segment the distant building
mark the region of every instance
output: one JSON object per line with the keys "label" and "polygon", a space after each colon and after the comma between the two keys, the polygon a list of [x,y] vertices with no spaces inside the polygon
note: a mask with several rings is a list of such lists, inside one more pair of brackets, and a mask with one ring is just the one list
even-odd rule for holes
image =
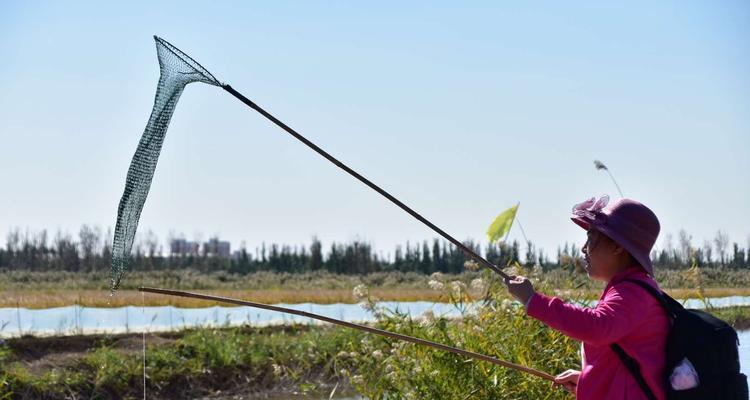
{"label": "distant building", "polygon": [[185,240],[186,239],[173,239],[170,244],[170,252],[172,257],[176,257],[199,256],[199,247],[198,243]]}
{"label": "distant building", "polygon": [[203,244],[203,249],[205,256],[224,258],[229,258],[231,254],[230,247],[230,242],[226,241],[221,241],[217,238],[213,238]]}

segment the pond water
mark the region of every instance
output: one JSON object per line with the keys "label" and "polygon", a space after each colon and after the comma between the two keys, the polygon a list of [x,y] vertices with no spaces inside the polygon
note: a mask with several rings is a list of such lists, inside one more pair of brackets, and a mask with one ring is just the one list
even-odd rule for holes
{"label": "pond water", "polygon": [[739,337],[740,345],[739,350],[740,364],[741,370],[745,375],[750,377],[750,330],[747,330],[739,332]]}
{"label": "pond water", "polygon": [[[219,306],[200,308],[179,308],[171,306],[151,307],[130,306],[115,308],[97,308],[73,306],[46,309],[0,308],[0,337],[12,337],[27,334],[42,336],[58,335],[138,332],[145,331],[154,332],[196,327],[236,326],[245,324],[255,326],[297,323],[316,323],[307,318],[248,307],[225,307]],[[357,304],[325,304],[303,303],[301,304],[277,304],[283,307],[304,311],[351,322],[366,322],[374,320],[374,315]],[[390,310],[396,310],[418,318],[427,311],[431,311],[437,315],[454,316],[460,314],[452,304],[418,301],[416,302],[382,302],[378,304]],[[750,305],[750,296],[732,296],[709,299],[710,304],[716,307],[723,307],[737,305]],[[687,308],[704,308],[705,304],[701,300],[691,299],[684,302]]]}
{"label": "pond water", "polygon": [[[74,306],[45,309],[0,308],[0,337],[11,337],[29,334],[41,336],[81,334],[139,332],[143,331],[154,332],[196,327],[216,327],[245,325],[260,326],[297,323],[318,323],[304,317],[248,307],[227,307],[217,306],[202,308],[179,308],[171,306],[151,307],[140,307],[132,306],[113,308],[94,308]],[[300,304],[278,304],[278,306],[304,311],[351,322],[366,322],[375,320],[374,315],[357,304],[325,304],[304,303]],[[429,310],[436,314],[450,316],[460,314],[451,304],[427,302],[381,302],[379,305],[417,317]]]}

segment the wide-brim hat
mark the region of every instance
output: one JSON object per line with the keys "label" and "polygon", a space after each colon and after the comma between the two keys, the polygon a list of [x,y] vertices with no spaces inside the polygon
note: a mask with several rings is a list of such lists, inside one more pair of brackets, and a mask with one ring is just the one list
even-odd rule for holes
{"label": "wide-brim hat", "polygon": [[605,195],[598,199],[592,198],[573,207],[572,221],[586,230],[594,229],[606,235],[628,251],[650,275],[653,275],[653,267],[650,257],[650,252],[657,239],[660,229],[660,224],[655,214],[647,207],[641,203],[630,199],[619,199],[609,204],[609,197]]}

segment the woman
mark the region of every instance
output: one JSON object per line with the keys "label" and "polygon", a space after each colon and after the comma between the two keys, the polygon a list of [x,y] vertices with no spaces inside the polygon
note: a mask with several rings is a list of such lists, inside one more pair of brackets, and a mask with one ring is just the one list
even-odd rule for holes
{"label": "woman", "polygon": [[530,281],[523,277],[512,276],[506,283],[511,294],[526,306],[527,314],[570,337],[582,341],[582,370],[567,370],[555,378],[555,383],[576,394],[576,399],[649,399],[644,391],[610,345],[616,343],[631,357],[637,361],[646,383],[657,399],[665,399],[666,384],[662,376],[665,362],[665,344],[670,322],[659,302],[639,285],[627,280],[640,280],[658,289],[653,277],[653,268],[649,255],[659,233],[660,225],[654,213],[640,202],[622,198],[607,207],[608,199],[605,195],[598,200],[591,199],[574,207],[572,220],[587,231],[587,241],[582,248],[589,278],[608,282],[594,309],[565,303],[559,298],[536,293]]}

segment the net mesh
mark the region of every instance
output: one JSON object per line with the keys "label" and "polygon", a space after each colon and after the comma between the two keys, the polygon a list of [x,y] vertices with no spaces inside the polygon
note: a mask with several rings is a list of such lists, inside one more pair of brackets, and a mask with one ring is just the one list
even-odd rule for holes
{"label": "net mesh", "polygon": [[128,170],[124,192],[119,203],[117,220],[114,234],[111,277],[111,288],[113,292],[118,288],[121,280],[126,271],[140,216],[147,197],[168,126],[179,98],[186,85],[193,82],[202,82],[212,85],[221,86],[220,82],[208,71],[186,54],[161,38],[154,36],[160,68],[160,75],[152,111]]}

